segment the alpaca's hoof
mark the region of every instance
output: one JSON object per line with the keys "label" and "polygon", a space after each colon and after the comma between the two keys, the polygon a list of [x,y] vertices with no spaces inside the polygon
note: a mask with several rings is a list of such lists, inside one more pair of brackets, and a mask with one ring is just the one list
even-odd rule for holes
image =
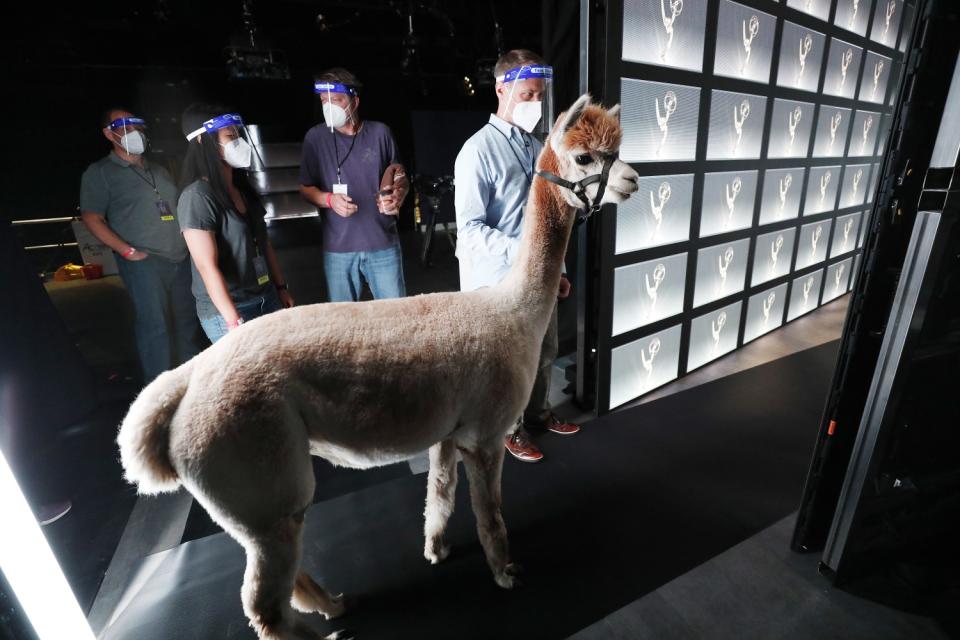
{"label": "alpaca's hoof", "polygon": [[330,604],[322,614],[328,620],[340,617],[345,613],[345,604],[343,593],[330,597]]}
{"label": "alpaca's hoof", "polygon": [[424,555],[425,559],[432,564],[437,564],[447,558],[450,552],[450,547],[445,544],[437,542],[437,543],[430,544],[425,548]]}
{"label": "alpaca's hoof", "polygon": [[503,572],[495,574],[494,578],[499,587],[506,589],[512,589],[523,585],[517,576],[521,571],[521,567],[512,563],[506,565]]}

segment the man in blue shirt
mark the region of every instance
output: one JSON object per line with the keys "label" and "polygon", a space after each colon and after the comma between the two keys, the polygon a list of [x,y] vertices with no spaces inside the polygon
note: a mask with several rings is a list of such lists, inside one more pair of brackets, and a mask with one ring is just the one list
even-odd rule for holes
{"label": "man in blue shirt", "polygon": [[357,301],[360,297],[363,281],[367,282],[376,299],[403,297],[405,292],[401,249],[396,220],[409,186],[392,133],[384,123],[360,120],[359,111],[361,86],[354,75],[343,68],[333,68],[321,74],[315,82],[314,91],[322,103],[325,123],[316,125],[307,132],[303,144],[300,171],[300,194],[320,210],[322,223],[324,267],[330,301]]}
{"label": "man in blue shirt", "polygon": [[[552,71],[537,54],[527,50],[514,50],[502,55],[495,67],[498,109],[486,125],[466,141],[455,162],[455,203],[458,233],[457,255],[460,266],[461,290],[468,291],[498,284],[511,268],[519,248],[524,207],[531,187],[537,158],[543,146],[542,142],[530,134],[541,119],[541,104],[545,98],[546,79],[552,76]],[[561,421],[552,413],[548,400],[552,367],[558,351],[557,311],[555,306],[542,346],[538,372],[528,404],[516,428],[505,440],[506,450],[522,461],[537,462],[544,456],[530,438],[525,428],[540,428],[563,434],[577,433],[579,426]],[[567,298],[570,292],[570,283],[564,275],[560,283],[558,298]]]}

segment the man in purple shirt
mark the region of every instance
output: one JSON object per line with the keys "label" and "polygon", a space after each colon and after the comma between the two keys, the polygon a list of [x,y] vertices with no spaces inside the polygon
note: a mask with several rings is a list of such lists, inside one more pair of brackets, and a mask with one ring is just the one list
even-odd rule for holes
{"label": "man in purple shirt", "polygon": [[322,223],[324,265],[330,302],[359,300],[364,280],[369,286],[375,299],[405,296],[401,249],[397,227],[397,214],[410,187],[390,129],[381,122],[361,120],[359,112],[361,86],[353,74],[343,68],[333,68],[316,77],[314,89],[322,104],[325,123],[313,126],[307,133],[303,143],[300,171],[300,194],[309,202],[319,207]]}

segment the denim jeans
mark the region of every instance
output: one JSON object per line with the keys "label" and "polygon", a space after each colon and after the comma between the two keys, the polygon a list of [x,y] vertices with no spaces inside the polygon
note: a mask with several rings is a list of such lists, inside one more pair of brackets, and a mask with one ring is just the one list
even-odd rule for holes
{"label": "denim jeans", "polygon": [[368,252],[324,252],[324,266],[330,302],[356,301],[360,298],[363,281],[367,282],[375,299],[396,298],[406,296],[403,272],[401,247],[396,245],[386,249]]}
{"label": "denim jeans", "polygon": [[[235,305],[238,313],[245,322],[281,309],[282,307],[276,292],[271,285],[262,297],[255,298]],[[210,317],[200,319],[200,323],[209,340],[214,343],[227,334],[229,329],[222,315],[218,314]]]}
{"label": "denim jeans", "polygon": [[153,255],[139,261],[117,260],[119,274],[132,300],[135,311],[135,336],[145,384],[151,382],[157,375],[188,360],[198,353],[202,346],[195,309],[195,302],[191,292],[191,267],[189,258],[173,263]]}

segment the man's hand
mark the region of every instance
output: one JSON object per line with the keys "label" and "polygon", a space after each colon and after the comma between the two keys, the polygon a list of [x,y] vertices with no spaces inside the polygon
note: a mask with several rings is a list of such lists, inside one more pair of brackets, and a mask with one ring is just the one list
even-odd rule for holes
{"label": "man's hand", "polygon": [[129,261],[138,261],[146,259],[149,255],[147,253],[139,250],[135,250],[130,256],[124,258]]}
{"label": "man's hand", "polygon": [[571,288],[571,283],[565,276],[561,275],[558,292],[558,298],[562,300],[567,298],[570,294]]}
{"label": "man's hand", "polygon": [[281,304],[284,308],[292,308],[294,305],[294,300],[288,290],[284,289],[277,292],[279,300]]}
{"label": "man's hand", "polygon": [[382,214],[387,215],[395,216],[399,214],[399,209],[401,201],[395,188],[391,194],[378,196],[379,209]]}
{"label": "man's hand", "polygon": [[331,207],[335,213],[345,218],[350,216],[357,212],[358,208],[353,202],[352,198],[344,194],[332,194],[330,200]]}

